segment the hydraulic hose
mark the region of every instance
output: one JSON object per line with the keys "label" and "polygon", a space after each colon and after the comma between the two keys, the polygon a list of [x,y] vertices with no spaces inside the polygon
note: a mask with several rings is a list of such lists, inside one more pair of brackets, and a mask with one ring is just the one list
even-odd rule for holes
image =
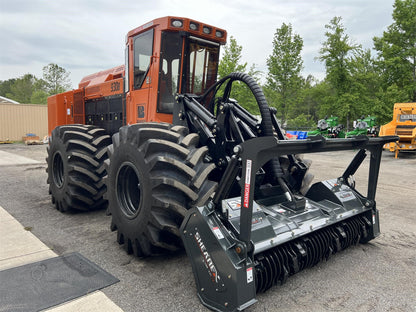
{"label": "hydraulic hose", "polygon": [[223,97],[223,100],[228,99],[231,92],[231,86],[234,81],[240,81],[246,84],[252,93],[255,98],[258,105],[262,121],[263,134],[266,136],[273,136],[273,130],[272,119],[270,114],[270,110],[263,92],[259,85],[257,83],[252,77],[245,73],[237,73],[232,73],[218,82],[222,84],[227,80],[228,80]]}
{"label": "hydraulic hose", "polygon": [[[231,91],[233,81],[240,81],[246,84],[255,98],[258,105],[262,120],[261,124],[263,136],[273,136],[274,134],[272,119],[270,109],[262,90],[255,80],[252,77],[245,73],[240,73],[236,72],[224,77],[206,91],[201,97],[202,102],[215,88],[215,91],[210,103],[211,111],[213,112],[213,103],[216,94],[222,85],[227,82],[222,100],[225,101],[229,98]],[[293,201],[293,196],[283,178],[284,174],[279,161],[277,158],[268,162],[265,166],[267,171],[272,173],[271,177],[272,181],[279,184],[288,201]]]}

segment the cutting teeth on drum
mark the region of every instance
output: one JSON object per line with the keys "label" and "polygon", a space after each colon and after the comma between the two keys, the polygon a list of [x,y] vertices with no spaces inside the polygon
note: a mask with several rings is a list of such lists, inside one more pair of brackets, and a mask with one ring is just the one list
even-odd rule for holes
{"label": "cutting teeth on drum", "polygon": [[330,256],[350,246],[358,244],[361,238],[365,238],[368,234],[369,220],[364,216],[358,216],[311,233],[308,235],[286,243],[264,252],[255,256],[256,264],[256,293],[262,293],[278,283],[284,284],[288,277],[304,269],[309,268],[324,260],[328,260]]}

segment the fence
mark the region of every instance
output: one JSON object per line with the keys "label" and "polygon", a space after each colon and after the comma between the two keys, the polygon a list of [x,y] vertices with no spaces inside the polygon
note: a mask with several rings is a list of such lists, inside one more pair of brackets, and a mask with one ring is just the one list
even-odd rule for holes
{"label": "fence", "polygon": [[48,134],[48,122],[47,105],[21,104],[8,104],[0,103],[0,141],[10,140],[11,141],[21,141],[23,137],[29,134],[35,134],[41,139]]}

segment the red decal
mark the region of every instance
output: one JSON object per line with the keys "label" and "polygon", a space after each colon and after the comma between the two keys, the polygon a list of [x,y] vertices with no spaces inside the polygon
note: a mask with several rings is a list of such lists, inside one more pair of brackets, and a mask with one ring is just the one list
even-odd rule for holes
{"label": "red decal", "polygon": [[250,184],[245,184],[244,197],[244,201],[243,206],[246,208],[250,207],[249,206],[249,198],[250,188]]}
{"label": "red decal", "polygon": [[251,179],[251,175],[252,161],[248,159],[246,162],[245,182],[243,207],[248,208],[249,206],[250,188]]}

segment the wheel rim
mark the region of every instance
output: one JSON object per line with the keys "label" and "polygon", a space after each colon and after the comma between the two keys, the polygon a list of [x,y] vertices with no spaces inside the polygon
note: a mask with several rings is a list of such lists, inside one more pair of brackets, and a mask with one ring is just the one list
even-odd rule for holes
{"label": "wheel rim", "polygon": [[116,187],[117,193],[117,197],[120,207],[123,212],[127,217],[132,218],[136,217],[140,211],[141,193],[141,186],[138,172],[136,168],[133,164],[129,162],[124,162],[120,168],[117,174]]}
{"label": "wheel rim", "polygon": [[56,152],[53,157],[52,170],[54,183],[58,188],[62,188],[62,187],[64,183],[65,176],[64,171],[64,165],[62,156],[60,152]]}

